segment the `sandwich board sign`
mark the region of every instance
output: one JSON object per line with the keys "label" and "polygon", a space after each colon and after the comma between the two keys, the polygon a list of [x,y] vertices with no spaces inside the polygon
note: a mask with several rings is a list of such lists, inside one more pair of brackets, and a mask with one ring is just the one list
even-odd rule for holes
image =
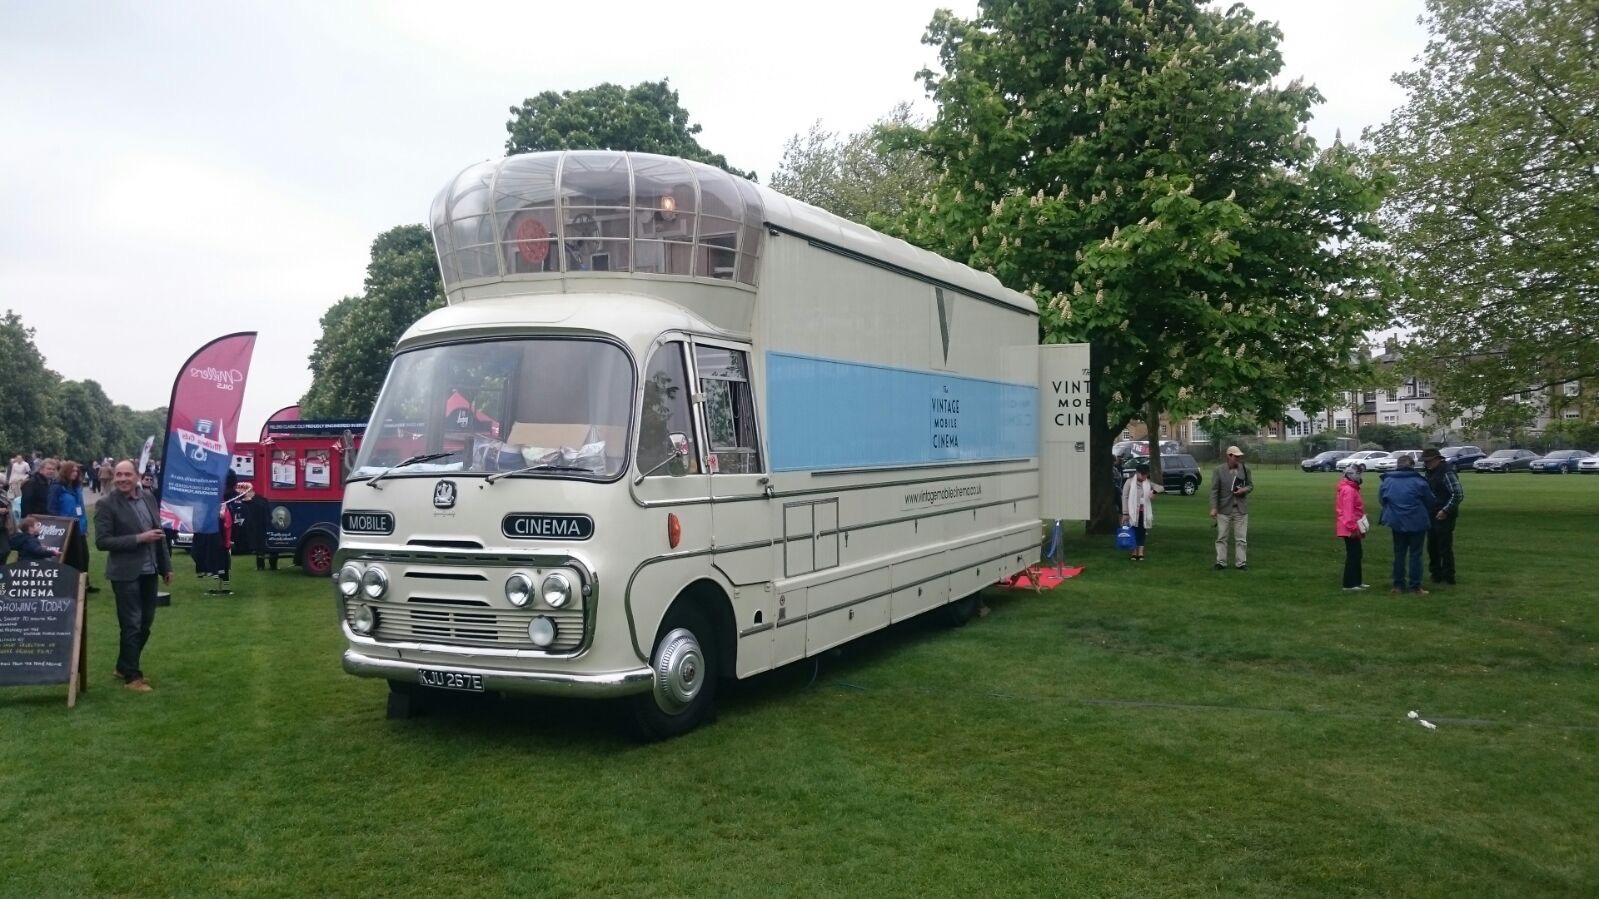
{"label": "sandwich board sign", "polygon": [[67,707],[74,707],[79,691],[86,688],[81,677],[84,665],[84,579],[79,570],[53,562],[25,561],[0,569],[0,687],[65,683],[68,687]]}

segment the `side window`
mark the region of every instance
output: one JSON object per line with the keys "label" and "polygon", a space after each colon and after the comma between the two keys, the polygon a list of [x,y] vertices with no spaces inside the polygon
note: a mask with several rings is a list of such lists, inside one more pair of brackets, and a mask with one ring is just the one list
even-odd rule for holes
{"label": "side window", "polygon": [[696,345],[696,366],[699,376],[700,391],[704,398],[711,473],[747,474],[763,472],[755,417],[755,407],[749,375],[747,355],[744,351]]}
{"label": "side window", "polygon": [[[699,455],[690,407],[691,393],[685,363],[683,343],[671,342],[658,347],[650,359],[645,378],[637,460],[640,472],[653,472],[653,476],[674,476],[700,473]],[[689,451],[687,456],[677,461],[672,461],[676,451],[672,437],[675,433],[687,439]]]}

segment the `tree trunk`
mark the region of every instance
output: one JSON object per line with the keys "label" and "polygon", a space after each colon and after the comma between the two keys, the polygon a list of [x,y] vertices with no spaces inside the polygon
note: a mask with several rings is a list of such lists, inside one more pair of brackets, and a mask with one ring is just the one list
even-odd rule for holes
{"label": "tree trunk", "polygon": [[1161,460],[1160,410],[1153,401],[1147,406],[1145,419],[1149,434],[1149,442],[1150,452],[1149,461],[1150,471],[1149,476],[1156,485],[1162,485]]}
{"label": "tree trunk", "polygon": [[1093,406],[1090,411],[1090,518],[1085,524],[1085,534],[1114,534],[1120,522],[1111,470],[1107,470],[1113,460],[1111,450],[1116,434],[1123,425],[1110,423],[1102,394],[1103,386],[1098,382],[1104,367],[1100,347],[1090,343],[1090,375],[1094,388],[1091,393]]}

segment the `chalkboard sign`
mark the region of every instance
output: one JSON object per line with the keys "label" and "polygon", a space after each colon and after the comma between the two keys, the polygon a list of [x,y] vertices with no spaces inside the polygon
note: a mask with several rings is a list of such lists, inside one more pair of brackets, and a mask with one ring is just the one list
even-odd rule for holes
{"label": "chalkboard sign", "polygon": [[0,686],[12,686],[68,683],[68,706],[74,706],[78,692],[84,616],[84,600],[81,573],[73,568],[51,562],[25,561],[0,569]]}
{"label": "chalkboard sign", "polygon": [[58,551],[57,560],[64,554],[71,535],[77,524],[77,519],[70,517],[48,516],[33,516],[40,522],[41,528],[39,535],[40,542],[47,549],[54,549]]}

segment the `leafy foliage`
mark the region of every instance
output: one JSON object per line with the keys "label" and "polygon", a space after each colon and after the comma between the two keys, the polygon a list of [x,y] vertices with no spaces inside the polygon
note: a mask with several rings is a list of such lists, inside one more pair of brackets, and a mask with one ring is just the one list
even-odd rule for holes
{"label": "leafy foliage", "polygon": [[792,136],[785,146],[783,158],[770,184],[775,190],[820,207],[848,219],[890,232],[900,228],[913,207],[921,203],[932,189],[935,172],[925,157],[895,138],[908,129],[921,128],[909,103],[901,103],[870,127],[844,137],[828,131],[817,120],[806,133]]}
{"label": "leafy foliage", "polygon": [[[1190,414],[1217,406],[1255,420],[1276,420],[1293,401],[1314,412],[1345,386],[1366,331],[1385,323],[1388,268],[1369,243],[1380,236],[1373,220],[1386,184],[1353,149],[1337,145],[1321,153],[1303,129],[1320,94],[1298,81],[1278,87],[1280,32],[1239,4],[1224,12],[1186,0],[1095,0],[1076,3],[986,0],[970,22],[945,11],[936,14],[923,41],[938,48],[942,73],[923,72],[926,88],[940,107],[920,146],[940,172],[931,204],[915,213],[907,229],[915,240],[986,271],[1038,299],[1046,342],[1089,341],[1095,353],[1096,456],[1131,417]],[[1094,502],[1101,520],[1108,510],[1108,491]]]}
{"label": "leafy foliage", "polygon": [[629,88],[608,82],[586,89],[562,92],[544,91],[509,109],[513,117],[505,125],[510,135],[505,146],[508,154],[561,149],[604,149],[673,155],[706,163],[754,180],[755,174],[731,167],[725,158],[702,147],[695,137],[703,127],[690,121],[690,114],[680,103],[678,94],[665,78],[658,82],[641,82]]}
{"label": "leafy foliage", "polygon": [[1599,375],[1599,272],[1593,249],[1599,245],[1599,109],[1599,32],[1593,0],[1427,0],[1429,42],[1418,69],[1395,78],[1410,93],[1406,105],[1370,137],[1398,181],[1384,215],[1404,278],[1403,321],[1415,329],[1409,348],[1412,362],[1457,409],[1514,403],[1515,392]]}
{"label": "leafy foliage", "polygon": [[406,329],[431,310],[443,306],[443,290],[432,243],[426,228],[420,224],[399,226],[381,234],[374,240],[363,295],[346,297],[329,309],[321,318],[322,332],[309,359],[313,382],[301,402],[303,414],[309,418],[363,418],[370,414],[387,371],[393,348]]}

